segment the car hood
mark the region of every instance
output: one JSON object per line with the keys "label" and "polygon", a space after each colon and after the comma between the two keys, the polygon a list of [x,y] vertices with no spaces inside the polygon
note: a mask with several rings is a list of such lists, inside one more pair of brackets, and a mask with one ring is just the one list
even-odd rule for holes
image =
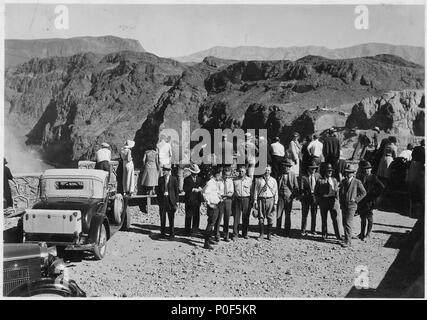
{"label": "car hood", "polygon": [[25,243],[12,243],[8,244],[6,243],[3,247],[4,255],[3,253],[4,261],[7,261],[15,259],[28,259],[34,257],[40,257],[40,251],[41,253],[40,246],[37,244]]}

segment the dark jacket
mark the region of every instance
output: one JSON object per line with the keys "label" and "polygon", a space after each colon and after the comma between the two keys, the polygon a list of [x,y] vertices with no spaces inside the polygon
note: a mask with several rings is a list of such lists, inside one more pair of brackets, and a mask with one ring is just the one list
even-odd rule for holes
{"label": "dark jacket", "polygon": [[339,190],[339,195],[340,205],[345,206],[351,204],[356,204],[360,202],[366,195],[366,191],[361,181],[354,177],[349,184],[347,177],[342,181],[341,186]]}
{"label": "dark jacket", "polygon": [[383,191],[385,187],[383,183],[379,180],[377,176],[373,174],[368,175],[370,176],[362,177],[361,180],[363,185],[366,191],[366,195],[358,204],[358,209],[363,210],[372,210],[374,206],[376,198],[380,196],[381,192]]}
{"label": "dark jacket", "polygon": [[11,172],[9,168],[5,165],[4,164],[4,169],[3,176],[4,180],[3,187],[4,192],[3,196],[3,200],[5,201],[6,208],[11,207],[13,207],[13,202],[11,190],[9,182],[9,180],[13,180],[13,177]]}
{"label": "dark jacket", "polygon": [[339,140],[337,137],[327,136],[329,137],[324,138],[323,143],[323,153],[324,157],[335,157],[338,159],[340,155],[340,148],[341,148]]}
{"label": "dark jacket", "polygon": [[196,176],[196,180],[194,183],[193,177],[190,175],[184,179],[183,189],[185,193],[184,197],[186,206],[191,205],[200,205],[200,204],[203,200],[201,192],[192,192],[192,189],[202,187],[202,189],[204,185],[202,177]]}
{"label": "dark jacket", "polygon": [[279,177],[278,182],[278,190],[279,196],[288,199],[296,197],[299,190],[298,182],[297,177],[293,172],[289,172],[287,182],[285,186],[284,174],[283,176],[283,174]]}
{"label": "dark jacket", "polygon": [[[160,177],[159,179],[159,183],[157,187],[157,194],[159,205],[166,205],[166,201],[170,202],[168,204],[175,208],[176,208],[178,200],[179,200],[179,185],[176,177],[175,177],[171,175],[169,178],[169,182],[167,187],[165,184],[165,176]],[[164,194],[167,190],[169,196],[167,197],[166,198]]]}
{"label": "dark jacket", "polygon": [[339,187],[337,179],[336,180],[333,176],[332,179],[333,183],[333,187],[328,183],[328,179],[325,177],[320,177],[316,184],[315,191],[315,193],[316,199],[320,201],[326,198],[333,198],[338,199],[338,189]]}
{"label": "dark jacket", "polygon": [[[312,196],[310,182],[309,178],[311,178],[307,175],[305,175],[301,177],[300,188],[300,192],[301,200],[304,200],[311,199]],[[317,184],[317,181],[321,178],[320,174],[316,172],[314,175],[315,179],[315,184]]]}

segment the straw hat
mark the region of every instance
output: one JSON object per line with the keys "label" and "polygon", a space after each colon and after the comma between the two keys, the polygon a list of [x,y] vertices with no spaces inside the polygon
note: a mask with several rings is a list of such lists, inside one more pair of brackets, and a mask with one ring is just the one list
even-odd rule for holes
{"label": "straw hat", "polygon": [[104,142],[101,144],[101,147],[106,148],[110,148],[110,145],[108,143]]}
{"label": "straw hat", "polygon": [[162,169],[165,170],[171,170],[171,164],[164,164],[163,166],[162,164]]}
{"label": "straw hat", "polygon": [[135,145],[135,141],[129,140],[127,140],[124,147],[131,148],[133,148]]}
{"label": "straw hat", "polygon": [[356,166],[350,163],[348,164],[346,164],[344,171],[347,172],[353,172],[353,173],[357,171],[355,167]]}
{"label": "straw hat", "polygon": [[200,169],[198,165],[196,164],[191,164],[191,165],[188,170],[192,173],[196,174],[200,173]]}

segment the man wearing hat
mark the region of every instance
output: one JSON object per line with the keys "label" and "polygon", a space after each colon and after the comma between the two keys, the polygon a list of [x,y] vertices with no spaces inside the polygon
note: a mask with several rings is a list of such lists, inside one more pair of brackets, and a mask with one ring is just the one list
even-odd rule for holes
{"label": "man wearing hat", "polygon": [[166,236],[166,213],[169,221],[169,236],[172,240],[175,236],[174,231],[174,217],[177,207],[177,203],[179,199],[179,187],[178,183],[177,178],[171,175],[171,164],[164,164],[162,168],[163,170],[163,176],[159,178],[159,181],[157,189],[157,194],[159,207],[160,217],[160,226],[161,236],[164,237]]}
{"label": "man wearing hat", "polygon": [[250,215],[250,202],[252,183],[252,178],[246,175],[246,167],[242,164],[238,169],[239,175],[234,181],[234,216],[233,237],[232,235],[233,240],[238,240],[238,228],[240,220],[242,216],[242,237],[246,239],[248,238],[247,234],[249,225]]}
{"label": "man wearing hat", "polygon": [[355,177],[356,167],[350,163],[346,165],[345,172],[346,176],[341,183],[339,191],[339,197],[342,214],[343,225],[344,231],[344,241],[342,244],[343,247],[347,247],[351,245],[352,233],[352,224],[355,213],[357,209],[357,205],[366,195],[366,191],[361,181]]}
{"label": "man wearing hat", "polygon": [[184,179],[183,187],[185,194],[184,198],[185,202],[185,234],[189,236],[192,233],[197,232],[199,228],[200,214],[200,206],[202,201],[202,197],[201,193],[203,186],[203,182],[202,178],[198,176],[200,170],[197,164],[191,164],[188,170],[190,171],[190,175]]}
{"label": "man wearing hat", "polygon": [[108,143],[104,142],[101,145],[101,149],[99,149],[96,153],[96,160],[95,169],[98,169],[110,172],[110,167],[111,155],[110,146]]}
{"label": "man wearing hat", "polygon": [[275,178],[271,177],[271,166],[267,165],[263,176],[256,178],[254,188],[254,207],[259,210],[259,217],[258,215],[260,230],[260,234],[257,240],[262,240],[264,236],[264,220],[267,219],[267,239],[271,241],[271,229],[272,227],[274,214],[277,209],[278,199],[278,187],[277,182]]}
{"label": "man wearing hat", "polygon": [[327,163],[321,172],[321,177],[317,180],[315,188],[315,196],[320,209],[322,224],[321,230],[323,240],[326,240],[328,233],[327,229],[328,211],[330,214],[335,234],[337,239],[341,240],[337,217],[339,216],[337,211],[338,205],[338,181],[332,176],[334,169],[330,163]]}
{"label": "man wearing hat", "polygon": [[[372,173],[372,164],[368,161],[361,161],[359,165],[361,170],[361,175],[360,179],[366,191],[366,195],[357,205],[357,212],[359,213],[361,220],[361,230],[359,236],[360,239],[365,241],[369,240],[373,224],[373,210],[375,206],[376,199],[378,198],[385,187],[383,183]],[[367,230],[365,229],[367,224]]]}
{"label": "man wearing hat", "polygon": [[323,143],[323,150],[322,150],[324,157],[326,163],[330,163],[335,169],[337,163],[340,156],[340,152],[341,148],[339,139],[336,136],[336,131],[334,128],[330,128],[328,136],[324,138]]}
{"label": "man wearing hat", "polygon": [[301,209],[302,213],[301,230],[301,235],[306,237],[306,231],[307,219],[309,211],[311,212],[311,233],[315,235],[316,224],[317,208],[317,204],[315,194],[315,187],[317,182],[320,178],[320,174],[316,172],[319,167],[314,159],[308,167],[307,166],[308,171],[306,175],[302,176],[301,180],[300,193],[301,198],[300,199],[302,208]]}
{"label": "man wearing hat", "polygon": [[281,165],[281,169],[282,173],[279,178],[278,187],[278,194],[279,194],[277,215],[276,226],[276,233],[277,235],[281,234],[281,230],[283,211],[285,217],[284,232],[284,236],[288,237],[290,235],[291,225],[291,215],[293,200],[296,196],[299,190],[297,177],[295,173],[290,170],[293,164],[290,160],[286,159]]}

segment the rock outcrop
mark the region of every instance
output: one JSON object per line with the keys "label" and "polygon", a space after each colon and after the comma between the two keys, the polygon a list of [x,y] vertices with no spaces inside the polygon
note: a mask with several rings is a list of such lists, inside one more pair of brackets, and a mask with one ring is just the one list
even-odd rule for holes
{"label": "rock outcrop", "polygon": [[387,132],[398,135],[408,135],[425,136],[425,130],[424,122],[425,118],[425,96],[423,90],[405,90],[397,92],[395,91],[389,92],[379,97],[370,97],[366,98],[354,105],[351,113],[347,120],[346,125],[349,127],[357,127],[363,129],[373,128],[375,126]]}

